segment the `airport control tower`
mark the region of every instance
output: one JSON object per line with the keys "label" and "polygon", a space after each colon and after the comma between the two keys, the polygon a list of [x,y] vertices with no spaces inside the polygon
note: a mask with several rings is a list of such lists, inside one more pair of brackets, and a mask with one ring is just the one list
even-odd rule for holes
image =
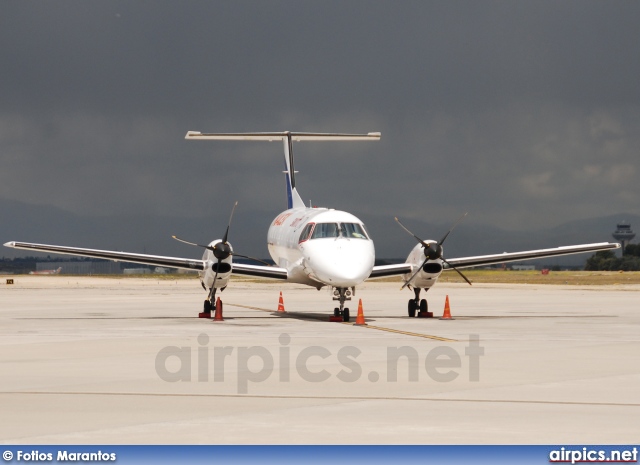
{"label": "airport control tower", "polygon": [[624,256],[624,251],[626,247],[635,236],[635,233],[631,229],[630,224],[625,221],[621,221],[623,222],[617,224],[617,228],[612,235],[615,239],[621,243],[622,247],[622,253]]}

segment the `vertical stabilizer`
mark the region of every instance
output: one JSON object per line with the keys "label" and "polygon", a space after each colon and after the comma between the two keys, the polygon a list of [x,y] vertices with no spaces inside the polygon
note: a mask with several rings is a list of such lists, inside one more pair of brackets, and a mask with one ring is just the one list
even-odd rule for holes
{"label": "vertical stabilizer", "polygon": [[305,206],[303,201],[297,191],[296,186],[294,161],[292,139],[291,134],[287,132],[287,137],[283,138],[285,165],[285,171],[287,195],[287,209],[298,208],[304,208]]}

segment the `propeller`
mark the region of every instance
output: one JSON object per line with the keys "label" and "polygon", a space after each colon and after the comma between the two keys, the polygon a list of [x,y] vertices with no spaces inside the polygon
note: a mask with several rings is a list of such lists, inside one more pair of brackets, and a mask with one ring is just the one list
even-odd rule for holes
{"label": "propeller", "polygon": [[256,258],[234,252],[232,252],[227,240],[228,236],[230,223],[233,216],[233,211],[237,205],[237,200],[234,205],[226,232],[222,241],[213,246],[200,244],[184,240],[172,234],[172,238],[178,241],[186,244],[203,248],[210,250],[214,253],[214,256],[220,260],[223,260],[227,258],[231,255],[255,261],[263,264],[267,266],[273,266],[272,264]]}
{"label": "propeller", "polygon": [[455,271],[470,285],[473,285],[466,276],[446,260],[443,256],[443,250],[442,245],[454,228],[466,217],[468,213],[464,213],[450,228],[442,238],[437,242],[431,242],[427,243],[420,238],[403,225],[399,219],[395,216],[395,221],[409,234],[415,238],[423,247],[425,256],[425,259],[410,278],[405,282],[401,289],[406,288],[429,260],[434,260],[439,259]]}
{"label": "propeller", "polygon": [[190,245],[204,248],[213,252],[213,254],[217,259],[216,268],[216,272],[214,276],[213,284],[211,289],[210,300],[215,292],[215,285],[219,271],[221,262],[230,256],[242,257],[251,260],[270,266],[272,265],[262,260],[233,252],[228,242],[229,231],[235,209],[238,203],[237,200],[232,209],[228,224],[222,240],[214,245],[204,245],[184,240],[173,235],[172,238],[180,242]]}

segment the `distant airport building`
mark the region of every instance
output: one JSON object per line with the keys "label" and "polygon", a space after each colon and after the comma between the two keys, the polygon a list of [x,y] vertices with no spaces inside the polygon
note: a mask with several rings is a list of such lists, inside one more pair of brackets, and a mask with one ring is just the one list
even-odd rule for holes
{"label": "distant airport building", "polygon": [[511,266],[511,269],[515,271],[531,271],[536,269],[536,266],[534,265],[520,265],[516,264]]}
{"label": "distant airport building", "polygon": [[102,261],[98,262],[90,261],[72,261],[66,262],[36,262],[36,272],[39,272],[61,268],[60,274],[85,275],[121,274],[122,272],[120,263],[109,261]]}
{"label": "distant airport building", "polygon": [[139,267],[141,268],[127,268],[123,269],[123,274],[128,275],[133,275],[150,274],[151,270],[148,268]]}
{"label": "distant airport building", "polygon": [[615,239],[621,243],[622,247],[622,253],[624,256],[624,250],[629,243],[634,239],[635,233],[631,229],[631,225],[625,221],[621,221],[623,222],[617,224],[617,228],[612,235]]}

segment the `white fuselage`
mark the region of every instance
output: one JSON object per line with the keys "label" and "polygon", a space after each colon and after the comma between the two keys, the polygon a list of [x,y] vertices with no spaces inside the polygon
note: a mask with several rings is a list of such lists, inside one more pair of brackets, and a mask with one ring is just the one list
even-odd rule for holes
{"label": "white fuselage", "polygon": [[290,281],[317,287],[328,286],[348,288],[357,286],[369,277],[374,266],[375,256],[374,245],[360,220],[350,213],[324,208],[305,208],[288,209],[273,220],[268,231],[268,250],[276,265],[288,271]]}

